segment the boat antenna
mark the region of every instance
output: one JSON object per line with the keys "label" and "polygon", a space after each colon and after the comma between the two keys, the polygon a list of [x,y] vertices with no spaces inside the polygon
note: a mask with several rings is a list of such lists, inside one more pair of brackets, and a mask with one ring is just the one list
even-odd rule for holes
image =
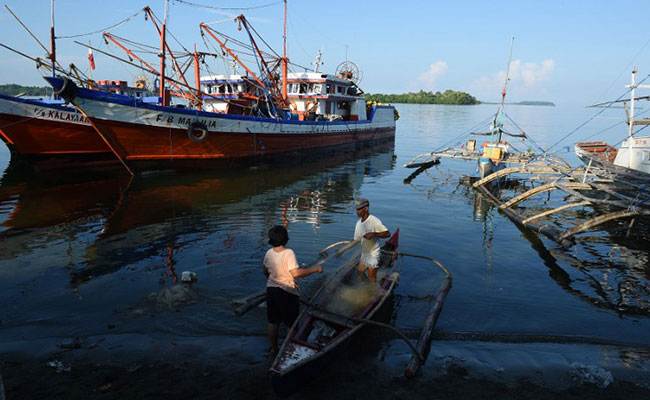
{"label": "boat antenna", "polygon": [[287,82],[287,66],[288,62],[287,53],[287,0],[284,0],[284,23],[283,46],[282,71],[283,76],[282,77],[283,84],[282,85],[282,93],[284,102],[286,103],[288,97]]}
{"label": "boat antenna", "polygon": [[324,64],[321,60],[322,56],[322,52],[319,48],[316,59],[313,63],[315,67],[314,70],[315,73],[318,73],[319,66]]}

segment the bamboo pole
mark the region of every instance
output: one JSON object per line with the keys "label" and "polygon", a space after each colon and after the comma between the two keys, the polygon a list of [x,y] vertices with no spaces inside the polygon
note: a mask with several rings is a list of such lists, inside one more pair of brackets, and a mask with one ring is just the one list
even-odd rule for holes
{"label": "bamboo pole", "polygon": [[610,213],[593,218],[578,225],[568,230],[560,236],[561,241],[562,240],[570,238],[580,233],[596,226],[612,220],[634,216],[639,215],[639,212],[635,210],[625,210]]}
{"label": "bamboo pole", "polygon": [[253,308],[257,306],[266,301],[266,290],[258,293],[246,300],[244,304],[239,307],[235,309],[234,314],[239,317],[243,315]]}
{"label": "bamboo pole", "polygon": [[[514,197],[505,203],[499,206],[499,209],[509,208],[537,194],[545,192],[552,191],[558,189],[559,185],[556,183],[548,183],[529,190],[519,195]],[[590,185],[581,183],[573,182],[568,182],[564,184],[563,183],[563,187],[575,189],[586,189],[584,190],[592,189]]]}
{"label": "bamboo pole", "polygon": [[430,350],[432,335],[433,331],[443,306],[445,300],[452,286],[452,279],[450,275],[445,280],[438,294],[435,299],[434,304],[429,314],[425,323],[424,328],[416,346],[417,354],[421,356],[416,358],[416,353],[414,353],[409,362],[405,371],[405,377],[414,377],[419,369],[420,365],[424,364]]}
{"label": "bamboo pole", "polygon": [[111,144],[108,140],[102,133],[91,118],[87,115],[83,109],[76,104],[72,103],[79,112],[88,120],[92,127],[98,134],[105,143],[131,176],[135,175],[134,173],[123,158]]}
{"label": "bamboo pole", "polygon": [[569,208],[579,207],[584,206],[592,204],[587,201],[582,201],[582,202],[567,204],[563,206],[558,207],[554,209],[546,211],[528,218],[523,220],[521,224],[526,224],[536,219],[544,217]]}
{"label": "bamboo pole", "polygon": [[[532,221],[525,224],[522,222],[526,219],[521,214],[509,208],[499,209],[510,219],[517,224],[523,227],[544,235],[566,248],[570,248],[574,243],[568,238],[561,238],[562,233],[556,229],[546,224],[542,224]],[[500,205],[504,203],[493,194],[484,186],[479,186],[477,189],[483,193],[496,204]]]}
{"label": "bamboo pole", "polygon": [[484,185],[502,177],[508,175],[515,173],[526,173],[530,174],[537,173],[554,173],[558,174],[563,172],[560,170],[546,166],[528,164],[524,166],[520,167],[515,167],[505,168],[493,173],[474,183],[472,187],[476,188],[479,186]]}

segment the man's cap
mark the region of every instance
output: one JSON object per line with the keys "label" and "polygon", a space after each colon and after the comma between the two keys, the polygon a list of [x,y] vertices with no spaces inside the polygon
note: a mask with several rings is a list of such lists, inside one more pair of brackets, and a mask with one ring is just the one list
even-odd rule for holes
{"label": "man's cap", "polygon": [[360,209],[364,207],[369,206],[369,201],[365,198],[358,198],[356,201],[356,209]]}

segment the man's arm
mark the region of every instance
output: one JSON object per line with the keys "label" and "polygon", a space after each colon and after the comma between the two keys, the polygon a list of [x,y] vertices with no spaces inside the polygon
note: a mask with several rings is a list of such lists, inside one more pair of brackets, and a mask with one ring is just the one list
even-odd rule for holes
{"label": "man's arm", "polygon": [[364,235],[364,238],[369,240],[375,238],[388,238],[390,235],[390,233],[387,229],[386,231],[380,232],[369,232]]}

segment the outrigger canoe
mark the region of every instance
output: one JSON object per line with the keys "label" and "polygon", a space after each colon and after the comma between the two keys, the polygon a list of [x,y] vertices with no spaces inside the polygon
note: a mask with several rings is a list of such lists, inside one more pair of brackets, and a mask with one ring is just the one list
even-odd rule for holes
{"label": "outrigger canoe", "polygon": [[377,284],[363,281],[357,272],[358,261],[342,267],[316,292],[290,329],[270,369],[270,376],[275,392],[281,396],[289,395],[318,374],[327,363],[343,348],[345,343],[374,317],[378,316],[393,294],[400,275],[396,265],[399,231],[399,228],[382,248],[379,270],[377,276]]}

